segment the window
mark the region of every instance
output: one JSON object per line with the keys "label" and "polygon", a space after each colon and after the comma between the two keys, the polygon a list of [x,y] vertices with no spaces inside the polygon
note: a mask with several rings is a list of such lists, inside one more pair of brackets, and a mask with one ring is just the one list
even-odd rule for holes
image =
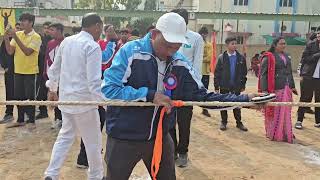
{"label": "window", "polygon": [[239,6],[248,6],[248,0],[234,0],[234,5]]}
{"label": "window", "polygon": [[237,41],[237,44],[243,44],[244,42],[244,37],[242,36],[238,36],[236,37]]}
{"label": "window", "polygon": [[279,6],[282,7],[292,7],[292,2],[293,4],[292,0],[280,0],[279,2]]}

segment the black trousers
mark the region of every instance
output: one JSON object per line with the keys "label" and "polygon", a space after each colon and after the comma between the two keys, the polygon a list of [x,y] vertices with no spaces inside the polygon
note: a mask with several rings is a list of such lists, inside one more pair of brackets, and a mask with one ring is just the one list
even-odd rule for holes
{"label": "black trousers", "polygon": [[203,75],[201,80],[205,88],[208,89],[210,79],[210,75]]}
{"label": "black trousers", "polygon": [[[26,75],[24,74],[14,74],[14,93],[15,99],[20,100],[35,100],[36,94],[36,83],[37,75],[35,74]],[[28,115],[29,119],[27,123],[34,123],[35,121],[35,106],[18,106],[18,118],[17,122],[24,122],[24,116],[25,112]]]}
{"label": "black trousers", "polygon": [[[12,73],[7,73],[7,71],[4,75],[5,81],[6,100],[8,101],[16,99],[14,97],[14,74]],[[14,106],[10,105],[7,105],[6,108],[5,114],[12,115],[13,115],[13,110]]]}
{"label": "black trousers", "polygon": [[[311,102],[313,97],[314,95],[315,97],[315,102],[318,103],[320,102],[320,79],[309,79],[303,78],[300,83],[301,94],[300,98],[300,102]],[[298,110],[298,121],[303,122],[304,115],[306,107],[299,107]],[[320,123],[320,108],[316,106],[315,111],[315,123]]]}
{"label": "black trousers", "polygon": [[[47,100],[47,96],[48,90],[46,86],[45,85],[45,80],[42,74],[38,74],[40,75],[37,78],[37,94],[36,99],[39,101],[45,101]],[[40,113],[43,114],[47,114],[47,107],[45,106],[39,106]]]}
{"label": "black trousers", "polygon": [[[142,159],[151,176],[151,167],[152,157],[153,153],[154,141],[129,141],[116,139],[108,136],[107,140],[105,160],[107,165],[107,169],[106,180],[128,180],[132,171],[138,162]],[[156,176],[157,180],[176,180],[175,172],[174,151],[173,143],[171,138],[169,134],[163,135],[163,149],[160,167],[157,177]]]}
{"label": "black trousers", "polygon": [[[237,109],[233,109],[234,118],[236,119],[236,123],[238,124],[241,123],[241,109],[239,108],[235,108]],[[228,115],[226,110],[222,111],[220,111],[222,121],[221,122],[221,123],[226,124],[228,123]],[[240,95],[240,92],[238,91],[236,91],[232,89],[231,90],[225,89],[220,89],[220,93],[222,94],[233,93],[233,94]]]}
{"label": "black trousers", "polygon": [[[81,147],[80,151],[78,155],[77,163],[82,164],[88,165],[87,157],[85,148],[82,138],[81,141],[80,147]],[[102,132],[105,122],[105,113],[106,113],[105,109],[101,106],[99,106],[98,113],[99,111],[101,130]],[[56,111],[55,112],[56,114]]]}
{"label": "black trousers", "polygon": [[184,154],[186,154],[188,151],[189,144],[190,138],[190,129],[192,116],[193,112],[193,108],[191,107],[183,107],[181,108],[177,108],[177,123],[179,130],[179,141],[178,143],[176,132],[176,125],[170,130],[170,134],[174,143],[175,151],[175,153]]}

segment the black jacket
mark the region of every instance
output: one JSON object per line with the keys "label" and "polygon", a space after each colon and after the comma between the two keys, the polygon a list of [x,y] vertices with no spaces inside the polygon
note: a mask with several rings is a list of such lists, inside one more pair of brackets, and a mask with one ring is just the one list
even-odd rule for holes
{"label": "black jacket", "polygon": [[[275,90],[285,89],[284,88],[286,84],[288,84],[290,88],[295,88],[295,85],[292,73],[291,60],[291,59],[286,53],[285,56],[287,60],[287,63],[285,64],[279,55],[280,54],[274,53],[273,53],[275,57]],[[263,91],[267,91],[268,85],[268,59],[269,58],[265,57],[262,59],[261,68],[261,78],[260,82],[261,90]]]}
{"label": "black jacket", "polygon": [[4,40],[1,45],[0,52],[0,60],[2,68],[7,69],[8,67],[8,71],[5,73],[9,73],[13,74],[14,72],[14,57],[13,55],[9,55],[6,50],[5,44]]}
{"label": "black jacket", "polygon": [[226,51],[218,57],[218,61],[216,67],[214,77],[214,86],[216,90],[221,89],[240,91],[241,89],[245,89],[247,78],[247,71],[246,60],[244,56],[242,55],[237,51],[236,52],[237,56],[237,60],[235,72],[235,87],[230,87],[230,66],[229,57],[227,51]]}
{"label": "black jacket", "polygon": [[316,39],[307,44],[305,49],[302,55],[301,63],[300,76],[304,77],[305,78],[312,78],[313,75],[318,61],[320,58],[320,53],[319,44],[320,42]]}
{"label": "black jacket", "polygon": [[38,56],[38,61],[39,73],[42,77],[43,72],[45,68],[45,55],[47,47],[48,42],[52,39],[50,36],[46,35],[42,36],[41,37],[42,43],[40,47],[39,55]]}

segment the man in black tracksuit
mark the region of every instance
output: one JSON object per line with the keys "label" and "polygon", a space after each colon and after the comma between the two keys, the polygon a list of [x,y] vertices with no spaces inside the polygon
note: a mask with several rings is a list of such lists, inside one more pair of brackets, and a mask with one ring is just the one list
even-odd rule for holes
{"label": "man in black tracksuit", "polygon": [[[5,47],[5,42],[3,41],[1,45],[0,54],[1,66],[5,71],[4,75],[5,81],[6,100],[14,100],[14,67],[13,56],[8,54]],[[9,122],[13,120],[13,110],[14,106],[10,105],[7,105],[6,108],[5,114],[2,120],[0,120],[0,124]]]}
{"label": "man in black tracksuit", "polygon": [[[300,85],[301,83],[301,93],[300,102],[311,102],[314,94],[315,98],[315,102],[320,102],[320,50],[319,46],[320,40],[320,26],[317,30],[317,38],[312,41],[308,43],[302,55],[301,64],[300,75],[302,78]],[[302,124],[304,116],[304,112],[305,113],[307,108],[303,107],[299,107],[298,112],[298,117],[295,126],[296,129],[303,129]],[[316,108],[315,109],[315,127],[320,128],[320,108],[318,107]]]}
{"label": "man in black tracksuit", "polygon": [[[230,93],[238,95],[245,90],[247,70],[246,61],[245,59],[236,49],[237,42],[235,37],[228,37],[225,41],[227,49],[225,52],[218,57],[218,61],[216,67],[214,78],[214,83],[215,91],[222,94],[226,94]],[[243,124],[241,120],[241,109],[234,109],[233,111],[235,119],[236,119],[237,127],[238,128],[243,131],[247,131],[247,128]],[[220,130],[227,130],[227,119],[228,117],[226,109],[225,111],[220,111],[222,120],[221,123]]]}
{"label": "man in black tracksuit", "polygon": [[[39,53],[38,61],[39,70],[39,74],[37,77],[37,100],[47,101],[47,95],[48,91],[46,86],[45,85],[44,72],[45,64],[46,66],[45,59],[45,55],[47,47],[48,42],[52,39],[50,35],[49,34],[49,27],[51,23],[52,22],[45,22],[43,25],[43,35],[41,35],[42,44],[41,45]],[[39,106],[40,113],[36,115],[36,119],[48,118],[47,108],[46,106]]]}
{"label": "man in black tracksuit", "polygon": [[[4,75],[5,81],[6,100],[8,101],[10,100],[14,100],[14,56],[7,53],[5,45],[5,42],[3,41],[0,48],[0,58],[1,66],[5,71]],[[13,114],[13,110],[14,106],[10,105],[7,105],[4,117],[0,120],[0,124],[6,123],[11,121],[14,119]],[[15,25],[15,29],[16,31],[20,31],[20,23],[16,23]]]}

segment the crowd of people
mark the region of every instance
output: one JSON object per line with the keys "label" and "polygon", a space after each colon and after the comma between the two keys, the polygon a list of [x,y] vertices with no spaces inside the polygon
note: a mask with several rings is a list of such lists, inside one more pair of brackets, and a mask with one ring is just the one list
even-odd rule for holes
{"label": "crowd of people", "polygon": [[[60,23],[44,23],[42,35],[38,34],[33,28],[36,16],[26,13],[22,14],[14,29],[7,28],[1,48],[1,65],[5,71],[6,100],[95,101],[103,101],[107,99],[118,99],[128,101],[142,101],[156,103],[156,107],[125,107],[111,106],[107,107],[81,106],[59,106],[54,108],[54,117],[52,128],[60,129],[58,136],[52,150],[51,160],[45,172],[45,180],[59,180],[59,172],[77,134],[82,138],[77,163],[78,168],[88,168],[88,180],[120,180],[128,179],[135,165],[142,159],[152,177],[159,179],[176,179],[175,166],[184,167],[188,166],[188,157],[191,121],[193,113],[192,107],[175,108],[172,100],[199,101],[248,102],[260,94],[246,94],[247,70],[246,59],[237,49],[237,38],[228,36],[225,41],[226,51],[219,55],[214,74],[214,92],[207,91],[210,81],[210,65],[212,57],[212,45],[207,39],[209,32],[205,26],[197,32],[188,29],[188,12],[184,9],[176,9],[159,17],[155,26],[151,26],[142,38],[137,30],[122,29],[117,31],[112,24],[104,24],[100,17],[93,12],[83,16],[80,33],[66,37],[64,33],[64,26]],[[273,42],[269,50],[257,55],[253,62],[255,74],[259,78],[258,91],[264,93],[275,93],[277,102],[292,102],[292,94],[298,95],[293,78],[291,57],[286,53],[286,40],[282,37],[278,37]],[[320,28],[316,38],[308,43],[302,56],[300,73],[301,77],[301,102],[311,102],[314,94],[316,103],[320,101]],[[292,130],[291,107],[263,107],[265,121],[266,137],[272,140],[293,143],[295,137]],[[17,122],[13,122],[13,106],[6,106],[5,114],[0,124],[7,124],[7,128],[27,126],[31,130],[36,128],[35,120],[49,117],[47,107],[41,105],[37,115],[35,106],[17,106],[18,112]],[[161,107],[165,107],[169,111],[164,117],[162,128],[163,132],[161,164],[156,174],[151,166],[154,162],[155,153],[154,149]],[[107,172],[104,178],[102,152],[102,131],[105,125],[108,136],[104,159],[107,166]],[[241,108],[233,108],[237,128],[242,131],[249,131],[242,121]],[[309,109],[300,107],[295,128],[302,129],[304,114]],[[227,130],[228,116],[227,111],[221,109],[221,131]],[[315,108],[315,127],[320,128],[320,108]],[[202,110],[203,116],[211,117],[208,110],[216,107],[207,107]],[[101,40],[101,33],[106,37]]]}

